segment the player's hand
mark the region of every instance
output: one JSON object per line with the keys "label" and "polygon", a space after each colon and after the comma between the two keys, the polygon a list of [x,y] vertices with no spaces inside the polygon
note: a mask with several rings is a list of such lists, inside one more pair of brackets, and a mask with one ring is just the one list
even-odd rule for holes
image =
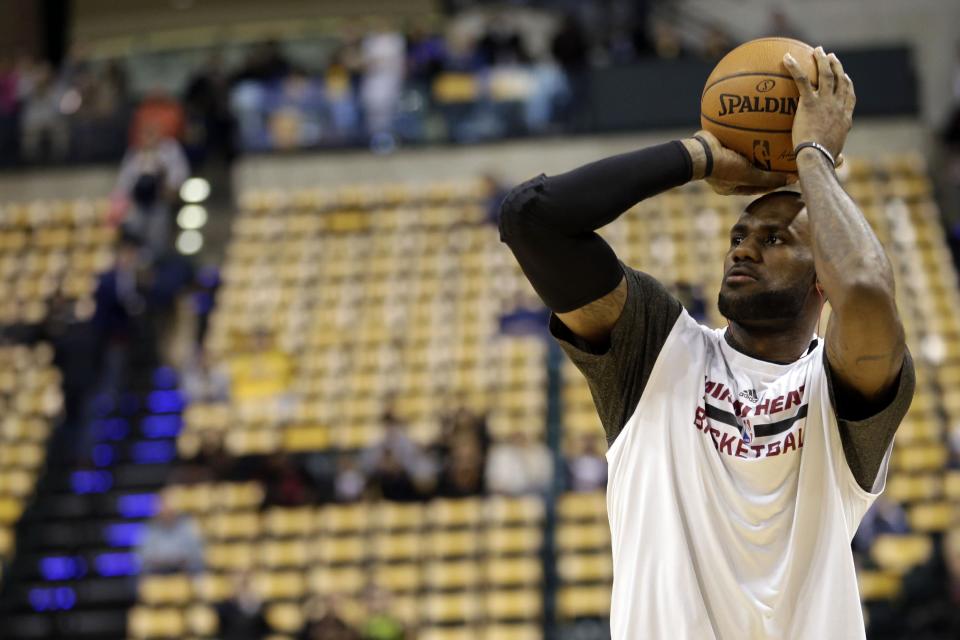
{"label": "player's hand", "polygon": [[[747,158],[728,148],[724,147],[713,134],[705,130],[699,130],[696,135],[708,142],[713,158],[713,168],[710,176],[704,178],[715,192],[722,195],[750,195],[768,192],[796,181],[796,176],[792,174],[764,171],[754,166]],[[702,162],[705,157],[703,149],[699,142],[691,138],[683,141],[695,163],[694,176],[702,176]]]}
{"label": "player's hand", "polygon": [[822,47],[817,47],[814,52],[818,70],[817,89],[813,88],[810,80],[789,53],[784,56],[784,64],[793,77],[798,87],[800,98],[793,125],[792,138],[794,146],[804,142],[816,142],[822,145],[838,158],[843,147],[848,133],[852,126],[852,116],[856,100],[852,80],[844,71],[839,59],[833,54],[826,54]]}

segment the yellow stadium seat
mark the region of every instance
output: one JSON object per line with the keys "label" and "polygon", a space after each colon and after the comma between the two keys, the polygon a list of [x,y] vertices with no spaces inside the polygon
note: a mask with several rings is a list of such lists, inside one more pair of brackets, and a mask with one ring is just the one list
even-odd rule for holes
{"label": "yellow stadium seat", "polygon": [[928,560],[932,551],[932,542],[928,536],[919,534],[905,535],[897,535],[885,534],[877,537],[870,550],[870,555],[881,569],[894,574],[901,575],[914,566]]}
{"label": "yellow stadium seat", "polygon": [[485,595],[485,612],[487,620],[530,620],[542,617],[542,591],[538,588],[517,588],[513,589],[497,589],[487,591]]}
{"label": "yellow stadium seat", "polygon": [[610,607],[610,586],[573,586],[561,587],[558,593],[558,614],[561,619],[571,619],[590,616],[595,617],[605,617],[609,615]]}
{"label": "yellow stadium seat", "polygon": [[134,607],[128,615],[128,629],[131,637],[136,639],[165,638],[182,638],[186,630],[186,626],[181,609],[165,608]]}
{"label": "yellow stadium seat", "polygon": [[612,578],[612,559],[609,551],[603,552],[577,553],[567,553],[560,556],[558,563],[558,572],[562,580],[568,583],[591,582],[609,582]]}
{"label": "yellow stadium seat", "polygon": [[334,535],[364,531],[369,527],[369,508],[365,505],[357,504],[355,505],[331,505],[322,509],[319,514],[319,529]]}
{"label": "yellow stadium seat", "polygon": [[593,493],[566,493],[561,496],[558,502],[558,514],[562,520],[598,520],[607,521],[605,492],[595,492]]}
{"label": "yellow stadium seat", "polygon": [[299,539],[291,540],[266,540],[261,542],[260,553],[260,561],[262,565],[270,568],[289,567],[301,567],[307,565],[309,558],[307,540]]}
{"label": "yellow stadium seat", "polygon": [[899,594],[901,586],[901,580],[899,575],[894,572],[874,571],[861,571],[858,575],[858,581],[860,597],[862,601],[889,600],[894,598]]}
{"label": "yellow stadium seat", "polygon": [[416,591],[422,586],[421,564],[417,562],[381,564],[374,569],[374,583],[393,593]]}
{"label": "yellow stadium seat", "polygon": [[265,612],[265,618],[272,629],[276,631],[294,634],[300,631],[304,623],[304,618],[300,605],[289,603],[278,603],[267,605]]}
{"label": "yellow stadium seat", "polygon": [[308,574],[309,590],[314,593],[321,594],[337,593],[342,594],[357,594],[366,586],[367,578],[366,572],[361,567],[349,566],[336,568],[322,566],[311,569]]}
{"label": "yellow stadium seat", "polygon": [[468,622],[474,622],[478,620],[481,614],[480,607],[480,601],[475,592],[469,592],[446,593],[428,593],[423,600],[423,610],[422,619],[435,623]]}
{"label": "yellow stadium seat", "polygon": [[187,608],[184,612],[184,618],[187,629],[189,633],[197,636],[204,637],[216,636],[218,632],[218,619],[217,614],[213,607],[206,605],[194,605]]}
{"label": "yellow stadium seat", "polygon": [[486,521],[500,525],[525,524],[535,524],[543,520],[544,513],[544,500],[537,496],[518,497],[511,497],[495,496],[487,499],[484,504]]}
{"label": "yellow stadium seat", "polygon": [[357,563],[362,562],[368,555],[368,546],[364,537],[347,535],[345,536],[321,536],[311,543],[313,558],[325,564],[334,564]]}
{"label": "yellow stadium seat", "polygon": [[425,584],[429,589],[438,590],[473,588],[479,585],[482,577],[479,565],[473,560],[457,560],[453,561],[434,561],[427,564],[425,568]]}
{"label": "yellow stadium seat", "polygon": [[254,582],[258,593],[266,600],[294,599],[301,598],[306,591],[306,587],[304,577],[300,570],[284,570],[272,572],[261,572],[254,575]]}
{"label": "yellow stadium seat", "polygon": [[139,598],[142,603],[153,606],[166,605],[184,605],[192,598],[193,592],[190,576],[182,575],[148,576],[141,577],[138,586]]}
{"label": "yellow stadium seat", "polygon": [[308,506],[299,508],[275,508],[267,510],[263,516],[264,529],[270,535],[279,537],[294,536],[305,536],[312,533],[314,525],[314,510]]}
{"label": "yellow stadium seat", "polygon": [[509,586],[539,584],[542,579],[542,564],[540,558],[536,556],[523,556],[521,557],[499,558],[492,558],[483,563],[484,572],[487,584],[494,586]]}
{"label": "yellow stadium seat", "polygon": [[230,543],[208,543],[204,549],[206,564],[212,568],[224,570],[239,570],[250,569],[258,559],[254,545],[248,542],[232,542]]}
{"label": "yellow stadium seat", "polygon": [[441,528],[468,527],[475,526],[480,522],[482,515],[482,501],[477,498],[461,498],[459,499],[437,499],[432,501],[429,506],[429,518],[433,526]]}
{"label": "yellow stadium seat", "polygon": [[531,527],[510,527],[508,528],[496,528],[486,533],[483,538],[488,553],[502,555],[524,553],[530,554],[538,552],[542,542],[542,532],[539,528]]}
{"label": "yellow stadium seat", "polygon": [[584,523],[562,523],[557,530],[557,547],[562,550],[575,550],[608,548],[610,544],[610,530],[606,522],[595,522]]}
{"label": "yellow stadium seat", "polygon": [[428,555],[439,558],[467,556],[473,556],[479,553],[480,547],[480,538],[475,530],[435,530],[429,533],[427,545],[425,551]]}
{"label": "yellow stadium seat", "polygon": [[374,510],[372,522],[376,528],[384,530],[401,530],[418,529],[422,526],[424,519],[424,507],[419,504],[401,504],[384,501],[378,504]]}
{"label": "yellow stadium seat", "polygon": [[512,624],[493,624],[487,625],[481,628],[480,640],[543,640],[544,636],[542,628],[539,624],[521,623],[516,623]]}
{"label": "yellow stadium seat", "polygon": [[957,505],[944,501],[934,502],[918,503],[909,507],[907,514],[910,525],[913,530],[919,532],[943,532],[955,524],[960,514],[960,509]]}
{"label": "yellow stadium seat", "polygon": [[374,557],[382,561],[394,561],[420,558],[423,536],[418,532],[405,532],[401,533],[389,532],[381,532],[374,535],[371,548]]}

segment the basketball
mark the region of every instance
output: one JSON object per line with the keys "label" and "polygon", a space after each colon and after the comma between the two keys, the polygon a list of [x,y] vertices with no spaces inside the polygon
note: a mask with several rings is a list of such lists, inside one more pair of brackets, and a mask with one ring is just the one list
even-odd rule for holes
{"label": "basketball", "polygon": [[701,98],[701,126],[715,135],[724,145],[745,156],[761,169],[780,172],[797,172],[793,153],[792,126],[799,100],[798,87],[782,61],[784,54],[791,53],[815,87],[818,75],[812,47],[798,40],[779,37],[770,37],[752,40],[735,48],[722,58],[707,79]]}

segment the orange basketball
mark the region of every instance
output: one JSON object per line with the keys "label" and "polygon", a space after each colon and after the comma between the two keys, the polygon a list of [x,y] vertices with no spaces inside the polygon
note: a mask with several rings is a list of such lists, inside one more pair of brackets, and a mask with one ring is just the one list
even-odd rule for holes
{"label": "orange basketball", "polygon": [[799,41],[779,36],[752,40],[737,47],[720,60],[708,78],[701,97],[701,126],[715,135],[723,144],[747,157],[759,168],[782,172],[796,172],[791,130],[799,99],[797,86],[782,61],[784,54],[790,52],[816,87],[817,69],[812,47]]}

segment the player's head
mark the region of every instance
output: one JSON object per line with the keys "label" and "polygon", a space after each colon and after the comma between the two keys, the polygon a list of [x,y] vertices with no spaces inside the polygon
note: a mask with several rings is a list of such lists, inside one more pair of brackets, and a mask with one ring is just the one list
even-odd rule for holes
{"label": "player's head", "polygon": [[816,290],[816,278],[806,209],[799,193],[791,191],[775,191],[759,198],[750,203],[730,231],[730,245],[724,263],[724,274],[719,296],[719,310],[724,317],[748,329],[773,330],[815,320],[819,313],[819,297]]}

